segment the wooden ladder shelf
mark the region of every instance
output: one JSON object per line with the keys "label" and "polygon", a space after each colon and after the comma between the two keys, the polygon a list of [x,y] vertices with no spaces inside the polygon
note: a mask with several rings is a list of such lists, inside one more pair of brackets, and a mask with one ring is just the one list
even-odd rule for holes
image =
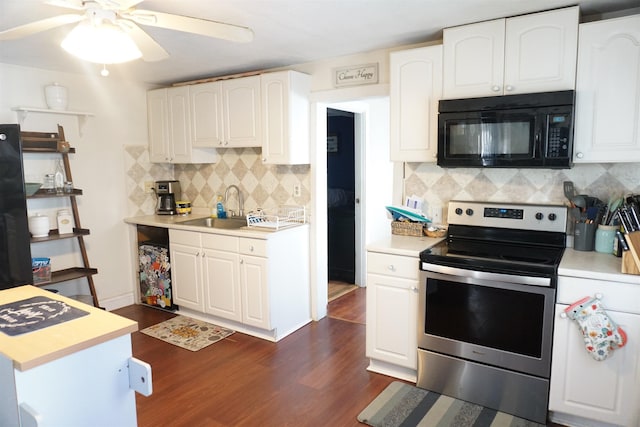
{"label": "wooden ladder shelf", "polygon": [[[29,199],[65,197],[69,199],[75,226],[72,234],[59,234],[57,229],[51,231],[47,237],[31,238],[32,243],[72,238],[77,239],[78,244],[82,259],[82,266],[53,271],[49,282],[36,284],[36,286],[44,286],[71,280],[86,278],[92,303],[95,307],[99,307],[99,303],[95,289],[93,277],[98,271],[90,266],[84,239],[90,233],[88,229],[82,229],[76,197],[82,195],[82,190],[74,188],[71,193],[56,194],[43,189],[38,190],[34,195],[26,197]],[[69,158],[69,153],[75,153],[75,149],[69,146],[65,139],[63,126],[58,125],[58,132],[21,132],[22,148],[23,153],[60,153],[63,163],[66,180],[73,182]]]}

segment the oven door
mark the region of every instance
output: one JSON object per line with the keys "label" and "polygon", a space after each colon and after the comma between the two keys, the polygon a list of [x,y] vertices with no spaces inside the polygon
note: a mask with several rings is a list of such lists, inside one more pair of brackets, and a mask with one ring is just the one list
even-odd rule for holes
{"label": "oven door", "polygon": [[[422,270],[424,279],[419,289],[418,347],[426,350],[545,378],[550,378],[550,369],[555,291],[549,278],[528,277],[484,272],[424,263]],[[547,286],[542,285],[546,280]]]}

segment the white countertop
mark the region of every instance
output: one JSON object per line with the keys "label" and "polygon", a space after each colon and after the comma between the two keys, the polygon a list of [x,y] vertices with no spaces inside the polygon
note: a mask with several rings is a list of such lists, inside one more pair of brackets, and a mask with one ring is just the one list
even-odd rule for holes
{"label": "white countertop", "polygon": [[[577,251],[572,248],[566,248],[563,258],[558,269],[558,275],[613,281],[640,285],[640,275],[625,274],[621,272],[621,259],[612,255],[595,252]],[[416,237],[410,236],[390,235],[385,238],[368,244],[366,248],[368,251],[415,257],[419,257],[419,253],[443,240],[442,238]]]}
{"label": "white countertop", "polygon": [[366,248],[368,251],[415,257],[419,257],[420,252],[438,243],[444,239],[442,238],[432,238],[424,236],[420,237],[395,235],[392,234],[383,239],[368,244]]}
{"label": "white countertop", "polygon": [[612,255],[600,253],[593,251],[577,251],[571,248],[566,248],[558,270],[559,275],[611,281],[635,284],[640,285],[640,275],[625,274],[621,272],[622,259]]}
{"label": "white countertop", "polygon": [[296,225],[278,229],[279,230],[257,227],[250,227],[246,226],[238,228],[230,229],[206,227],[207,226],[181,225],[185,221],[208,217],[210,215],[194,213],[189,215],[148,215],[125,218],[124,222],[134,225],[142,225],[176,229],[196,232],[227,235],[261,239],[267,239],[274,233],[283,232],[293,227],[306,226],[306,224]]}

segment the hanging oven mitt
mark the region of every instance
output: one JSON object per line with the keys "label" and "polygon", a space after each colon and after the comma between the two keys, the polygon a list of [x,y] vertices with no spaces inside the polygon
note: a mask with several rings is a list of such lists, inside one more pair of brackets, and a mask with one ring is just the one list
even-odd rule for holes
{"label": "hanging oven mitt", "polygon": [[608,356],[610,351],[625,345],[627,340],[626,333],[619,327],[615,323],[608,315],[602,306],[598,295],[595,297],[586,297],[576,302],[564,310],[563,317],[567,316],[571,319],[577,322],[584,338],[586,349],[596,361],[600,361],[605,360]]}

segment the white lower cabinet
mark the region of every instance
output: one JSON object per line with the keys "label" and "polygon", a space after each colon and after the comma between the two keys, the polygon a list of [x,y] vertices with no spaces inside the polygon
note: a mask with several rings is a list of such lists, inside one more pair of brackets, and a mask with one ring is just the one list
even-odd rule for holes
{"label": "white lower cabinet", "polygon": [[253,326],[266,329],[271,329],[269,300],[268,267],[267,259],[253,256],[241,255],[240,264],[240,270],[241,286],[243,298],[242,303],[242,319],[243,323]]}
{"label": "white lower cabinet", "polygon": [[[559,277],[554,334],[553,352],[549,406],[552,421],[570,426],[636,426],[640,425],[640,342],[640,307],[636,304],[640,299],[640,289],[637,285],[579,278]],[[576,322],[567,318],[561,318],[560,314],[572,303],[586,296],[593,296],[597,293],[602,293],[602,303],[607,313],[627,334],[627,344],[623,347],[612,351],[608,358],[602,361],[597,361],[587,352],[583,338]]]}
{"label": "white lower cabinet", "polygon": [[200,235],[202,249],[202,266],[204,305],[204,312],[210,314],[234,321],[241,321],[241,306],[238,251],[239,243],[239,238],[234,236],[203,233],[196,233]]}
{"label": "white lower cabinet", "polygon": [[370,360],[369,370],[411,381],[416,381],[417,357],[417,317],[418,303],[419,263],[418,258],[373,252],[368,252],[367,259],[366,344],[366,355]]}
{"label": "white lower cabinet", "polygon": [[178,307],[193,310],[184,314],[201,315],[204,319],[223,326],[271,340],[276,341],[296,330],[310,321],[309,239],[307,225],[265,234],[265,239],[170,229],[169,233],[172,269],[173,295]]}
{"label": "white lower cabinet", "polygon": [[194,237],[194,245],[172,244],[170,249],[172,283],[180,282],[182,286],[172,288],[174,301],[177,305],[199,311],[204,311],[204,300],[202,280],[202,267],[201,248],[199,242],[199,236]]}

